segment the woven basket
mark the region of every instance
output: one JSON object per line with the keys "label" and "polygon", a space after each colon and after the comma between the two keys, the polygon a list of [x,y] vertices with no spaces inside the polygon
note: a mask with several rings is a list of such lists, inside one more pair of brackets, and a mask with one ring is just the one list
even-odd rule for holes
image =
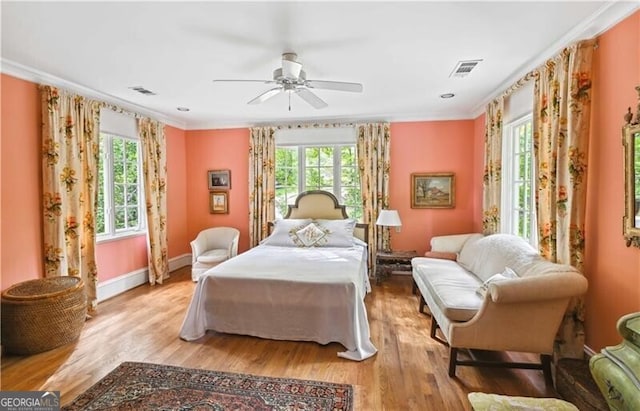
{"label": "woven basket", "polygon": [[14,354],[33,354],[55,348],[77,339],[85,322],[87,307],[83,281],[76,277],[63,276],[59,277],[32,280],[16,284],[4,291],[1,296],[1,342],[6,352]]}

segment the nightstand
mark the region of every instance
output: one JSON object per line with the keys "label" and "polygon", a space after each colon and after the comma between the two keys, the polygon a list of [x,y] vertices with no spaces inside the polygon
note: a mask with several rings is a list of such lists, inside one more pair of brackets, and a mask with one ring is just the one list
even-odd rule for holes
{"label": "nightstand", "polygon": [[378,251],[376,255],[376,281],[378,284],[383,280],[391,275],[392,272],[404,272],[410,274],[412,270],[411,261],[412,258],[417,257],[417,253],[414,249],[410,251],[392,251],[390,252]]}

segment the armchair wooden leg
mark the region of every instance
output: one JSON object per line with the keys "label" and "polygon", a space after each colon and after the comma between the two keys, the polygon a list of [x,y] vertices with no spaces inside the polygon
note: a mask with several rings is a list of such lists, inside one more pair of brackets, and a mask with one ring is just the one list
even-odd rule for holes
{"label": "armchair wooden leg", "polygon": [[553,385],[553,381],[551,367],[552,358],[551,355],[545,354],[541,354],[540,356],[542,369],[545,380],[549,385]]}
{"label": "armchair wooden leg", "polygon": [[455,377],[455,373],[457,362],[457,355],[458,349],[454,347],[450,347],[450,351],[449,368],[448,373],[449,377]]}
{"label": "armchair wooden leg", "polygon": [[426,305],[426,301],[425,301],[423,296],[421,295],[420,294],[419,308],[419,312],[425,315],[424,308]]}

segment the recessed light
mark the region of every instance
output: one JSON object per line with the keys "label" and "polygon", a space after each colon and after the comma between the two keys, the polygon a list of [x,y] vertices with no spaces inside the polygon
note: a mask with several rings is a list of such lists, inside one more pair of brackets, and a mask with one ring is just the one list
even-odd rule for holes
{"label": "recessed light", "polygon": [[182,112],[186,112],[190,111],[190,109],[186,107],[177,107],[177,110]]}
{"label": "recessed light", "polygon": [[456,95],[453,93],[444,93],[446,94],[441,94],[440,97],[444,99],[447,99],[452,98]]}

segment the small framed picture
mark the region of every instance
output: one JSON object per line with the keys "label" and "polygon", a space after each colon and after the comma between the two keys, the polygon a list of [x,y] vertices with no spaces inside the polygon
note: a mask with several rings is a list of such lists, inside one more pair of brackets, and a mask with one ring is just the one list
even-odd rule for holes
{"label": "small framed picture", "polygon": [[208,170],[208,190],[219,190],[230,189],[231,187],[230,170]]}
{"label": "small framed picture", "polygon": [[411,176],[411,208],[455,208],[455,178],[454,173],[413,173]]}
{"label": "small framed picture", "polygon": [[215,192],[210,192],[210,214],[228,214],[228,192],[222,191],[217,192],[213,191]]}

